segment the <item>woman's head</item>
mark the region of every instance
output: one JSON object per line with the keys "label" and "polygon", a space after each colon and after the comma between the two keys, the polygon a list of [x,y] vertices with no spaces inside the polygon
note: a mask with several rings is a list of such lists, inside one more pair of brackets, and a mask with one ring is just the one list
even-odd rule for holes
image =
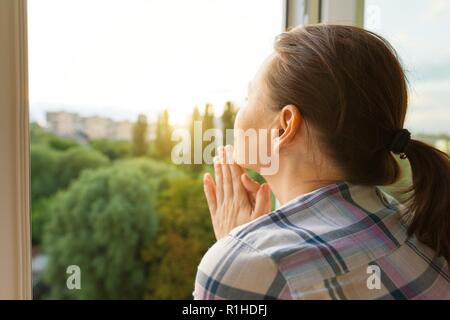
{"label": "woman's head", "polygon": [[[276,128],[280,136],[276,143],[281,154],[288,152],[287,156],[296,157],[305,156],[318,155],[329,163],[348,181],[359,184],[372,185],[388,185],[398,181],[400,170],[396,160],[389,147],[396,132],[403,127],[408,104],[406,79],[401,65],[395,51],[385,39],[373,33],[356,27],[331,25],[315,25],[295,28],[278,36],[274,46],[275,52],[268,57],[253,81],[249,94],[249,104],[238,113],[235,126],[242,129],[255,128]],[[410,190],[409,207],[412,219],[409,231],[450,259],[450,163],[447,155],[419,141],[411,140],[405,151],[411,165],[413,176],[413,185]],[[238,139],[235,144],[243,143]]]}

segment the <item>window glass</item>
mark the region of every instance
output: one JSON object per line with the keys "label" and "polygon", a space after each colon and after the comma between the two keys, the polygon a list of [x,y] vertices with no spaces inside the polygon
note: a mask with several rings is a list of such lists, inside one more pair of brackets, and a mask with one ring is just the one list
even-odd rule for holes
{"label": "window glass", "polygon": [[[406,72],[409,84],[409,100],[408,111],[404,126],[411,131],[413,138],[423,141],[441,150],[450,154],[450,45],[448,33],[450,29],[450,2],[443,0],[432,0],[428,1],[414,0],[398,0],[394,1],[380,0],[364,0],[365,6],[364,14],[365,28],[373,31],[383,36],[393,45],[400,57]],[[402,178],[396,184],[383,188],[400,200],[406,200],[402,190],[411,185],[412,180],[409,162],[399,161],[403,171]]]}
{"label": "window glass", "polygon": [[282,31],[283,1],[234,0],[28,0],[31,143],[32,234],[33,242],[33,293],[35,299],[111,299],[178,299],[191,298],[196,268],[203,254],[214,241],[201,181],[202,173],[212,169],[207,165],[175,166],[171,160],[171,135],[175,129],[184,127],[190,130],[194,120],[201,120],[210,128],[225,129],[231,127],[236,109],[245,102],[247,86],[262,61],[271,51],[275,36]]}
{"label": "window glass", "polygon": [[365,0],[365,28],[376,32],[387,38],[397,50],[405,67],[410,84],[410,104],[405,126],[410,129],[413,133],[434,144],[441,149],[449,152],[450,116],[450,44],[449,40],[450,20],[450,2],[443,0],[432,0],[428,1],[414,0],[399,0],[395,1],[381,0]]}

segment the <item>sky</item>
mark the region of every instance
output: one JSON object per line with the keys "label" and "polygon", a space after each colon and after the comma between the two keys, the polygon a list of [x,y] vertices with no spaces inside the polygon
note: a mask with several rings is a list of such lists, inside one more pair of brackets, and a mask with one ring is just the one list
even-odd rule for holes
{"label": "sky", "polygon": [[[196,104],[201,108],[208,102],[213,103],[217,116],[226,100],[235,101],[238,105],[244,103],[248,83],[253,77],[265,57],[271,53],[274,39],[283,29],[283,0],[28,0],[30,96],[31,119],[42,122],[45,118],[45,111],[70,111],[82,114],[107,116],[118,120],[123,119],[134,120],[139,113],[145,113],[152,121],[163,108],[168,108],[172,122],[183,124]],[[400,54],[410,82],[410,105],[405,126],[414,132],[450,134],[450,0],[365,0],[365,27],[384,35],[394,46]]]}
{"label": "sky", "polygon": [[154,120],[158,112],[165,108],[169,109],[172,122],[183,123],[196,104],[202,109],[207,102],[213,103],[218,115],[227,99],[239,104],[245,100],[247,85],[266,56],[271,53],[275,36],[282,31],[282,0],[85,0],[28,0],[30,98],[31,120],[43,121],[46,111],[57,110],[75,111],[83,115],[97,115],[108,116],[114,119],[136,119],[138,113],[144,113]]}
{"label": "sky", "polygon": [[400,55],[410,83],[410,103],[405,126],[416,132],[435,133],[445,133],[450,134],[450,1],[446,0],[365,0],[365,27],[386,37],[391,43]]}

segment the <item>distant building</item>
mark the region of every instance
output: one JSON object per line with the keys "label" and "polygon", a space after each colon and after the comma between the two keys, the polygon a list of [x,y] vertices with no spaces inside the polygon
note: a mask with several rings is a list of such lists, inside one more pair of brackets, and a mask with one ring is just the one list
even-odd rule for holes
{"label": "distant building", "polygon": [[120,140],[125,140],[130,141],[132,138],[133,123],[129,121],[119,121],[117,122],[113,122],[112,125],[111,139]]}
{"label": "distant building", "polygon": [[102,139],[125,140],[130,141],[132,138],[132,133],[133,123],[129,121],[114,121],[110,118],[97,116],[81,117],[77,113],[63,112],[47,112],[46,117],[48,130],[56,135],[63,137],[77,139],[82,136],[90,140],[97,139]]}
{"label": "distant building", "polygon": [[75,113],[63,112],[46,112],[46,118],[49,130],[55,134],[62,137],[76,137],[77,132],[81,130],[81,124],[79,115]]}
{"label": "distant building", "polygon": [[82,124],[83,132],[87,135],[89,139],[100,139],[111,138],[112,134],[111,130],[112,126],[112,119],[96,116],[91,117],[82,117]]}

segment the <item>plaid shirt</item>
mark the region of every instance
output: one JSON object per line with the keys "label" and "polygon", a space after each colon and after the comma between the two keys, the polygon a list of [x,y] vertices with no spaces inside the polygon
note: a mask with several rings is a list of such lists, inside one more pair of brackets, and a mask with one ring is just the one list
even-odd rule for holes
{"label": "plaid shirt", "polygon": [[198,268],[193,295],[195,299],[450,299],[450,276],[449,265],[443,257],[437,257],[432,249],[420,243],[413,237],[407,238],[405,225],[400,216],[404,206],[377,187],[362,186],[340,181],[300,196],[274,211],[232,230],[229,235],[216,242],[204,256]]}

